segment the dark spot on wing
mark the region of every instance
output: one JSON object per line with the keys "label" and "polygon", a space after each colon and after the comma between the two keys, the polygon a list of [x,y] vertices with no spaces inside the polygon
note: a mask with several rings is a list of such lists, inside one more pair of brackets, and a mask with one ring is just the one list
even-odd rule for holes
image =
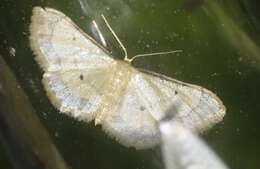
{"label": "dark spot on wing", "polygon": [[80,80],[83,80],[84,78],[83,74],[80,74],[79,78],[80,76]]}
{"label": "dark spot on wing", "polygon": [[144,111],[145,109],[145,107],[144,106],[140,106],[140,111]]}
{"label": "dark spot on wing", "polygon": [[175,89],[174,94],[177,95],[178,93],[177,89],[176,91]]}
{"label": "dark spot on wing", "polygon": [[75,38],[74,36],[72,40],[76,40],[76,36]]}

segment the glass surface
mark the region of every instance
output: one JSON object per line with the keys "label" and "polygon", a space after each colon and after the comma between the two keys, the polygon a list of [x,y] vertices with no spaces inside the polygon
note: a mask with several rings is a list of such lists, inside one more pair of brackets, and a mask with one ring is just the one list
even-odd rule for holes
{"label": "glass surface", "polygon": [[[200,0],[166,0],[162,1],[152,0],[147,1],[125,0],[77,0],[35,1],[25,0],[21,1],[9,0],[2,0],[0,4],[0,53],[8,63],[27,94],[33,106],[36,110],[43,124],[47,128],[55,143],[68,165],[75,169],[89,168],[116,169],[156,169],[163,168],[159,146],[146,150],[137,150],[122,146],[104,132],[100,126],[96,126],[92,123],[79,122],[65,115],[60,114],[52,105],[46,95],[41,82],[42,71],[36,62],[29,46],[29,25],[32,12],[32,7],[37,6],[54,8],[61,11],[71,18],[80,28],[95,38],[90,29],[90,22],[95,19],[107,41],[109,49],[116,58],[123,58],[123,53],[118,44],[105,26],[100,16],[103,13],[114,30],[126,47],[130,57],[139,54],[182,49],[182,53],[159,56],[140,57],[133,62],[134,66],[154,71],[182,81],[202,86],[211,90],[220,97],[227,109],[224,120],[202,135],[206,141],[230,168],[243,169],[256,169],[260,168],[259,160],[260,156],[260,125],[259,121],[260,117],[259,89],[260,83],[260,55],[259,42],[260,32],[259,21],[260,15],[257,9],[258,1],[234,0],[225,1],[219,0],[204,1]],[[14,56],[11,51],[13,47],[16,51]]]}

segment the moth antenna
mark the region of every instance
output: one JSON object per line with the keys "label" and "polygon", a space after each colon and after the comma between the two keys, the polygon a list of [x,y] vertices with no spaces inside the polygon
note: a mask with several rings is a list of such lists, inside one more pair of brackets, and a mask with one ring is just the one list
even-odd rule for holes
{"label": "moth antenna", "polygon": [[97,32],[103,46],[106,47],[107,47],[107,45],[105,39],[100,30],[96,22],[93,20],[92,23]]}
{"label": "moth antenna", "polygon": [[115,38],[120,45],[124,52],[125,56],[124,55],[124,60],[131,62],[130,60],[132,59],[128,59],[127,51],[123,44],[118,37],[109,24],[106,19],[104,15],[102,13],[101,15],[105,23]]}
{"label": "moth antenna", "polygon": [[170,51],[160,52],[152,53],[144,54],[140,54],[136,55],[130,59],[127,59],[131,62],[135,59],[139,57],[147,56],[158,55],[162,55],[169,54],[173,53],[182,52],[182,50],[173,50],[175,51]]}
{"label": "moth antenna", "polygon": [[124,60],[129,62],[131,63],[135,58],[145,56],[160,55],[170,54],[173,53],[182,52],[182,50],[176,50],[172,51],[160,52],[145,54],[140,54],[136,55],[130,59],[128,58],[127,51],[123,44],[118,37],[111,27],[103,14],[101,14],[102,17],[105,23],[113,35],[120,45],[124,52],[125,53]]}

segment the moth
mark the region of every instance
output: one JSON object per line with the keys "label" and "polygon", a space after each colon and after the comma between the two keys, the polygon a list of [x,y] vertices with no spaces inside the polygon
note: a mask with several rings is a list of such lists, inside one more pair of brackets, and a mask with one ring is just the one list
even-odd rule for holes
{"label": "moth", "polygon": [[170,122],[180,124],[186,128],[195,132],[200,132],[206,130],[223,119],[226,110],[220,99],[212,92],[202,87],[182,82],[160,74],[146,70],[134,68],[131,64],[132,60],[126,55],[124,60],[117,60],[110,56],[110,52],[88,35],[81,30],[71,19],[61,12],[51,8],[34,7],[30,27],[30,46],[35,55],[36,60],[44,72],[42,81],[48,96],[53,105],[61,112],[79,120],[87,122],[94,120],[96,125],[101,125],[104,130],[122,144],[128,147],[134,147],[138,149],[150,148],[160,143],[160,137],[159,124],[160,120],[167,116],[166,112],[172,107],[174,107],[174,116]]}

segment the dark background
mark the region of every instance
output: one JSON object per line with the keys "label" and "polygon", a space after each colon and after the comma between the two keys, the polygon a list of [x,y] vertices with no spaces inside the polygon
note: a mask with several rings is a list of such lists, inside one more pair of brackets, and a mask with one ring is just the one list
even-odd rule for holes
{"label": "dark background", "polygon": [[[114,30],[127,48],[129,57],[139,54],[182,49],[182,53],[170,55],[142,57],[134,61],[134,66],[151,70],[187,82],[203,86],[214,92],[221,98],[227,109],[227,113],[223,121],[201,136],[231,169],[260,169],[260,147],[260,114],[259,92],[260,82],[260,54],[259,43],[260,29],[259,25],[260,15],[257,10],[258,1],[234,0],[225,1],[217,0],[206,1],[200,0],[146,0],[142,1],[134,0],[81,0],[58,0],[54,1],[48,0],[37,1],[27,0],[20,1],[10,0],[0,0],[0,53],[8,64],[28,96],[42,123],[48,130],[54,142],[69,166],[74,169],[90,168],[95,169],[140,169],[163,168],[159,147],[147,150],[139,150],[123,147],[101,130],[100,126],[95,127],[93,123],[87,124],[73,119],[58,113],[48,100],[41,82],[42,72],[35,61],[29,46],[29,25],[33,7],[38,6],[54,8],[61,11],[71,18],[76,24],[91,36],[95,38],[91,31],[89,24],[94,18],[97,22],[109,45],[109,49],[116,58],[122,58],[123,54],[117,43],[108,31],[100,17],[101,12],[105,15]],[[0,168],[7,169],[12,168],[6,153],[6,147],[0,146]],[[10,48],[16,49],[15,57],[10,54]]]}

